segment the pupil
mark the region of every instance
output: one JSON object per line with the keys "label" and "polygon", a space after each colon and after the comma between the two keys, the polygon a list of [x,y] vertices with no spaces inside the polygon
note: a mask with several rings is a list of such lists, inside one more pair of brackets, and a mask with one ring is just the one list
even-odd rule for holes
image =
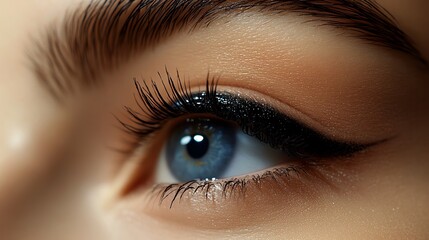
{"label": "pupil", "polygon": [[199,159],[203,157],[207,152],[209,148],[209,141],[207,137],[203,135],[199,134],[197,134],[190,136],[191,138],[186,145],[186,148],[189,155],[190,156],[195,159]]}

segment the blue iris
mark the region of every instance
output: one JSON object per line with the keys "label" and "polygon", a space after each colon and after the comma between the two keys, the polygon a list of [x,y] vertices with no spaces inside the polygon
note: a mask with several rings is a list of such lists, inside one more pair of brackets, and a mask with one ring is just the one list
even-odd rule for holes
{"label": "blue iris", "polygon": [[236,129],[228,124],[209,119],[188,119],[185,123],[178,127],[167,142],[167,161],[170,171],[178,181],[187,181],[196,179],[217,178],[221,177],[228,166],[234,155],[236,140]]}

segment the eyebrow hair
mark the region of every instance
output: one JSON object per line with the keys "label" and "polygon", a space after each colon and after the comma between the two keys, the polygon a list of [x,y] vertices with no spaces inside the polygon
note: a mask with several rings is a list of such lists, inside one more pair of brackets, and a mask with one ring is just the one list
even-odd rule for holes
{"label": "eyebrow hair", "polygon": [[36,47],[30,54],[31,66],[37,77],[56,99],[60,100],[61,96],[75,93],[78,89],[91,87],[101,83],[99,73],[109,72],[125,63],[134,56],[143,52],[146,48],[154,46],[164,39],[182,31],[192,32],[199,28],[207,27],[216,20],[228,16],[233,16],[246,12],[253,11],[269,14],[282,14],[293,13],[307,17],[308,22],[316,22],[347,31],[352,36],[372,44],[406,53],[425,64],[427,63],[405,33],[398,28],[392,15],[379,5],[371,0],[218,0],[99,0],[80,5],[67,13],[60,24],[53,23],[36,43]]}

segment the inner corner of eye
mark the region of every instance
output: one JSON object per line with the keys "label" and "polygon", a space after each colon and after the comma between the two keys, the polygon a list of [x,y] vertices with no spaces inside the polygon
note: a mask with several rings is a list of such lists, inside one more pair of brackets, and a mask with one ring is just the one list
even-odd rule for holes
{"label": "inner corner of eye", "polygon": [[258,140],[245,134],[235,125],[228,122],[213,118],[187,118],[174,126],[166,138],[160,155],[155,173],[155,182],[160,183],[170,183],[185,182],[193,180],[219,179],[243,175],[258,171],[275,166],[284,161],[284,154],[277,151],[262,143]]}

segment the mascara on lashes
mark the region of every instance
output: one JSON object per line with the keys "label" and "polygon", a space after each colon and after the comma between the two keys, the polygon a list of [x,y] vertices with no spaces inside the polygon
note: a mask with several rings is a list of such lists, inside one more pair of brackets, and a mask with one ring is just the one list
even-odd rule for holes
{"label": "mascara on lashes", "polygon": [[292,158],[320,158],[346,156],[365,149],[370,144],[358,144],[333,140],[323,135],[280,112],[270,105],[246,98],[227,92],[217,92],[218,81],[212,80],[207,77],[205,90],[192,92],[189,85],[180,80],[174,81],[168,73],[168,85],[163,82],[161,89],[154,81],[150,84],[144,81],[142,85],[135,80],[135,84],[138,94],[137,103],[143,114],[127,107],[131,120],[137,125],[133,126],[122,123],[127,130],[142,140],[152,133],[160,129],[166,121],[191,114],[209,114],[226,121],[233,122],[247,134],[256,138],[274,148],[282,151]]}

